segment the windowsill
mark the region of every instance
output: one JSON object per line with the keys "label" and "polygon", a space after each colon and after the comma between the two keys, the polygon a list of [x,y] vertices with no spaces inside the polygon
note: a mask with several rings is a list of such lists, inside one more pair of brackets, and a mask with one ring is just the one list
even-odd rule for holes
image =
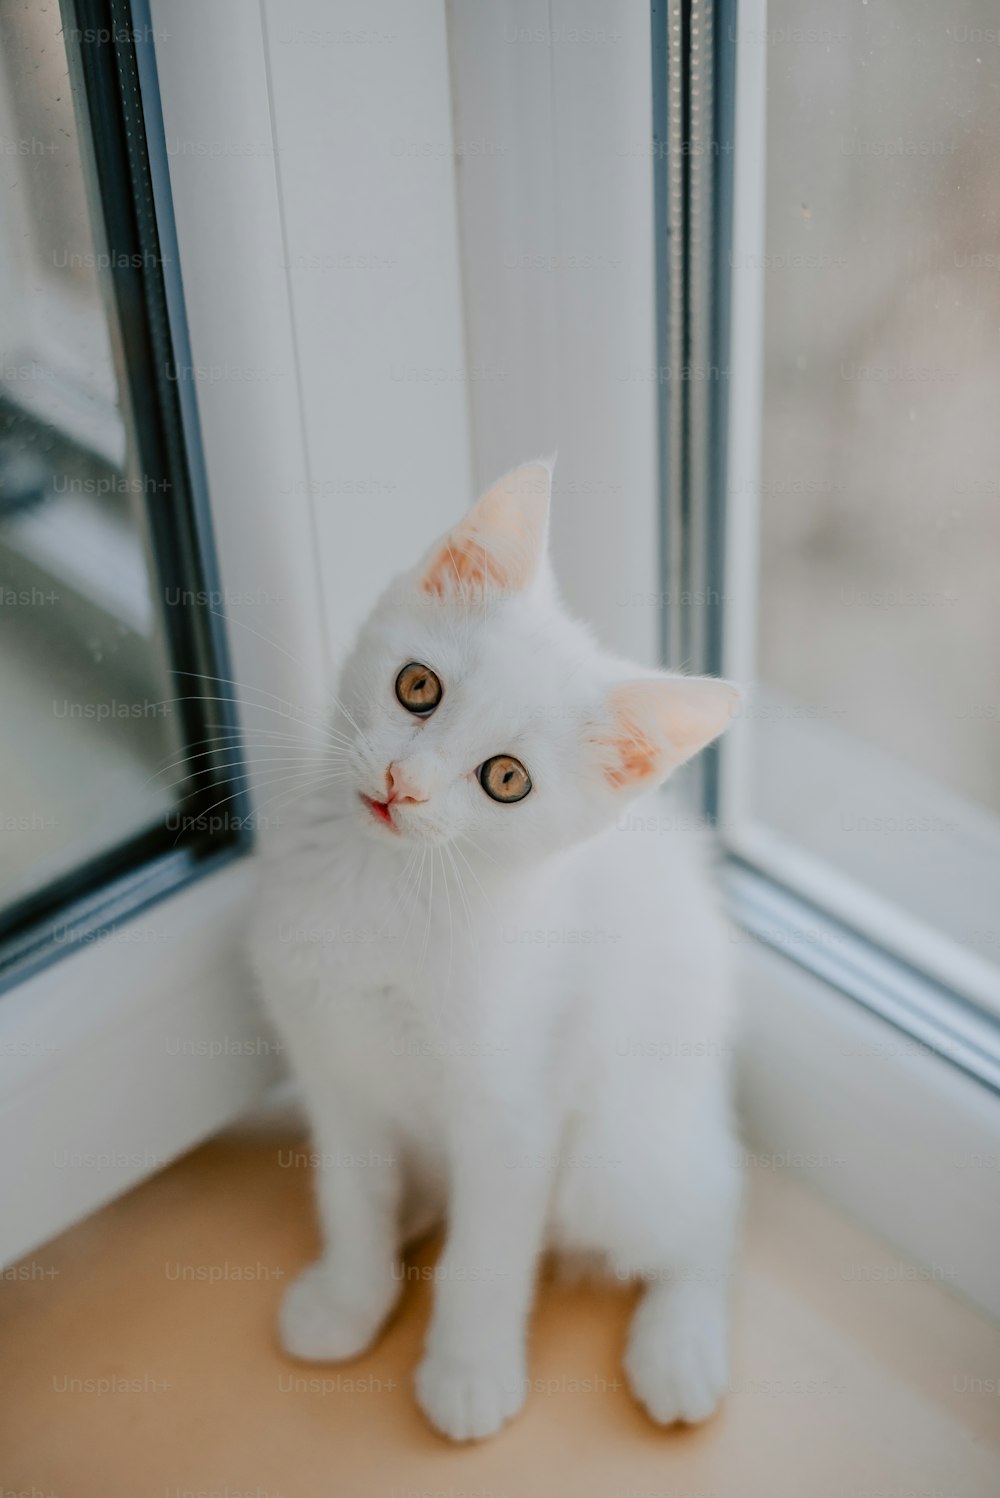
{"label": "windowsill", "polygon": [[[340,1491],[466,1491],[536,1495],[707,1493],[759,1494],[936,1493],[988,1498],[1000,1484],[1000,1447],[996,1422],[997,1328],[947,1291],[948,1264],[922,1275],[779,1170],[755,1169],[736,1298],[734,1387],[721,1414],[700,1431],[660,1432],[641,1415],[623,1388],[618,1364],[629,1300],[621,1291],[544,1285],[535,1320],[531,1373],[537,1382],[522,1415],[494,1441],[459,1451],[432,1435],[412,1404],[411,1375],[419,1354],[431,1286],[426,1277],[410,1286],[390,1331],[369,1355],[345,1368],[295,1365],[277,1349],[273,1327],[276,1304],[290,1277],[315,1251],[308,1171],[280,1164],[286,1138],[251,1144],[220,1141],[198,1151],[38,1252],[0,1291],[8,1374],[0,1407],[8,1486],[69,1492],[83,1470],[94,1492],[230,1489],[303,1494],[328,1491],[332,1471]],[[62,1378],[97,1378],[109,1372],[144,1381],[147,1392],[61,1394]],[[208,1282],[210,1267],[227,1265],[229,1277]]]}

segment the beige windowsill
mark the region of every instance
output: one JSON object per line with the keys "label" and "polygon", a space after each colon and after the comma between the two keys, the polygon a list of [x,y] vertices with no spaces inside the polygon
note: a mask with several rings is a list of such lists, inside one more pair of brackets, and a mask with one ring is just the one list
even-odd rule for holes
{"label": "beige windowsill", "polygon": [[538,1302],[531,1373],[536,1385],[523,1414],[491,1443],[457,1449],[429,1432],[409,1392],[432,1288],[425,1277],[411,1283],[397,1318],[378,1347],[353,1366],[304,1368],[283,1357],[273,1338],[274,1311],[282,1288],[314,1249],[307,1170],[289,1162],[289,1143],[216,1141],[188,1157],[2,1276],[0,1284],[0,1489],[77,1498],[180,1498],[193,1492],[275,1498],[425,1494],[569,1498],[996,1498],[1000,1485],[1000,1332],[946,1290],[948,1265],[935,1266],[940,1284],[909,1267],[780,1170],[755,1170],[737,1295],[735,1385],[722,1414],[700,1430],[664,1432],[652,1427],[632,1404],[617,1369],[629,1301],[619,1292],[545,1284]]}

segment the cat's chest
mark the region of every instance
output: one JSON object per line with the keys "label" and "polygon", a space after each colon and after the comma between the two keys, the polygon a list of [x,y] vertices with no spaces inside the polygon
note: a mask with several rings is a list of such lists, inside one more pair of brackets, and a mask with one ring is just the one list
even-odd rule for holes
{"label": "cat's chest", "polygon": [[407,1004],[396,997],[421,989],[433,995],[467,983],[487,952],[498,944],[493,930],[497,923],[483,900],[477,905],[443,882],[439,869],[432,871],[430,862],[415,854],[411,862],[390,872],[344,861],[325,866],[301,856],[272,871],[261,904],[253,943],[262,969],[293,980],[315,981],[324,988],[390,995],[388,1008],[405,1013]]}
{"label": "cat's chest", "polygon": [[393,985],[354,983],[348,989],[309,996],[306,990],[288,992],[278,1015],[281,1027],[298,1049],[306,1048],[311,1063],[320,1065],[333,1090],[354,1095],[405,1137],[439,1141],[443,1137],[450,1086],[448,1076],[450,1042],[404,990]]}
{"label": "cat's chest", "polygon": [[425,1071],[433,1082],[439,1081],[443,1054],[442,1039],[432,1018],[401,988],[392,984],[367,985],[358,982],[346,993],[320,1001],[328,1017],[331,1035],[336,1038],[339,1053],[349,1064],[354,1061],[376,1067],[381,1072],[410,1076]]}
{"label": "cat's chest", "polygon": [[401,955],[401,931],[398,920],[406,891],[390,879],[373,880],[363,868],[353,869],[348,860],[327,859],[302,851],[268,870],[259,906],[253,942],[263,963],[293,975],[348,979],[353,985],[372,989],[396,982]]}

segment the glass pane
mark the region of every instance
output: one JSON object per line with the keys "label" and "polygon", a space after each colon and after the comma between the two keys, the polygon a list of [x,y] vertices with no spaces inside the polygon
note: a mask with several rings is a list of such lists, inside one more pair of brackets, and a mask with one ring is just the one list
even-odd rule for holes
{"label": "glass pane", "polygon": [[83,101],[72,87],[58,4],[26,6],[22,0],[0,0],[0,553],[0,689],[4,726],[0,747],[0,903],[6,905],[161,819],[173,801],[170,773],[153,779],[178,746],[145,527],[146,490],[122,377],[120,342],[90,158]]}
{"label": "glass pane", "polygon": [[760,692],[749,710],[753,718],[752,809],[760,821],[992,962],[1000,951],[995,899],[1000,858],[1000,612],[996,559],[1000,551],[1000,226],[1000,51],[993,0],[891,0],[834,9],[821,0],[772,0],[767,29],[768,109],[764,414],[758,607]]}

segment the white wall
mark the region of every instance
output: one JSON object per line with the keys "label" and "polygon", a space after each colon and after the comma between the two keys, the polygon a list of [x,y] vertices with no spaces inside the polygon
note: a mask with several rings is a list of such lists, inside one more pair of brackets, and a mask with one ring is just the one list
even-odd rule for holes
{"label": "white wall", "polygon": [[[307,497],[330,657],[336,659],[386,576],[412,560],[496,474],[524,458],[559,448],[553,540],[557,570],[571,604],[611,645],[647,661],[657,658],[658,588],[648,6],[588,0],[545,0],[457,0],[446,15],[443,0],[265,0],[263,44],[281,243],[247,244],[247,257],[260,261],[262,294],[290,306],[290,367],[281,376],[300,404],[300,429],[270,463],[275,505],[298,518]],[[191,0],[157,6],[178,48],[195,46],[206,67],[224,66],[211,52],[219,31]],[[182,163],[224,193],[226,173],[252,170],[239,153],[253,142],[232,141],[225,159]],[[234,270],[223,273],[217,295],[246,278]]]}
{"label": "white wall", "polygon": [[444,8],[443,0],[265,0],[265,18],[275,144],[310,490],[313,495],[326,620],[334,654],[338,654],[390,572],[411,562],[465,508],[471,494],[467,397]]}
{"label": "white wall", "polygon": [[556,566],[571,606],[595,625],[604,641],[642,660],[656,661],[659,638],[656,453],[655,319],[654,315],[650,21],[648,4],[602,0],[449,0],[449,16],[468,360],[485,374],[469,386],[478,484],[518,461],[559,447],[552,535]]}

